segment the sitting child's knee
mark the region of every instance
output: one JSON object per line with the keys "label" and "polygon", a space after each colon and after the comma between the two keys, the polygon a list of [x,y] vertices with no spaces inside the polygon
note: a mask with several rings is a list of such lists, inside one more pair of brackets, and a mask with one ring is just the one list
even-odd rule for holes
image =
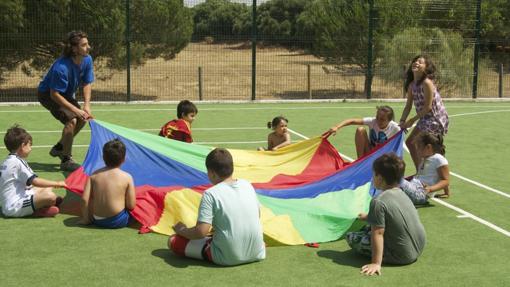
{"label": "sitting child's knee", "polygon": [[175,235],[173,235],[169,237],[168,240],[167,245],[170,250],[173,250],[173,243]]}
{"label": "sitting child's knee", "polygon": [[189,240],[181,236],[177,235],[174,235],[169,237],[168,244],[169,249],[173,251],[176,254],[181,256],[185,256],[185,252],[186,246],[189,241]]}

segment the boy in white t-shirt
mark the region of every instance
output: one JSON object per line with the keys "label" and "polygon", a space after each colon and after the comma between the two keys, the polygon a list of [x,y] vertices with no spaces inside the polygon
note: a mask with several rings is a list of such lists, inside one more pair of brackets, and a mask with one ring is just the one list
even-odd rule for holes
{"label": "boy in white t-shirt", "polygon": [[7,130],[4,138],[4,142],[9,154],[0,167],[0,203],[3,215],[7,217],[23,217],[31,215],[38,216],[55,216],[60,211],[56,205],[61,204],[62,198],[55,195],[52,191],[52,187],[57,187],[66,188],[65,182],[61,181],[53,181],[40,178],[34,173],[27,163],[26,159],[31,151],[32,147],[32,136],[19,126],[15,125]]}
{"label": "boy in white t-shirt", "polygon": [[[231,154],[225,149],[217,148],[210,152],[206,159],[206,165],[208,172],[208,176],[214,186],[205,191],[201,200],[197,222],[194,227],[188,228],[180,222],[173,226],[176,235],[170,237],[168,243],[169,248],[178,255],[209,261],[221,265],[229,266],[243,264],[263,260],[265,256],[265,247],[262,228],[259,218],[260,214],[259,203],[253,186],[245,180],[232,178],[233,168],[233,160]],[[207,236],[211,231],[211,227],[214,231],[212,237]]]}
{"label": "boy in white t-shirt", "polygon": [[335,135],[338,130],[345,126],[354,125],[365,125],[369,127],[368,134],[365,127],[357,127],[355,135],[355,142],[358,159],[369,153],[373,149],[385,143],[391,137],[399,132],[400,128],[396,122],[394,122],[394,113],[392,108],[388,106],[378,106],[377,109],[376,117],[355,118],[347,119],[332,127],[327,131]]}
{"label": "boy in white t-shirt", "polygon": [[445,149],[441,135],[435,135],[427,133],[421,133],[415,142],[417,152],[422,159],[417,174],[410,180],[403,179],[400,184],[403,191],[407,194],[414,204],[427,204],[428,198],[436,196],[436,192],[440,190],[444,189],[444,193],[437,196],[442,197],[449,197],[449,169],[447,159],[444,157]]}

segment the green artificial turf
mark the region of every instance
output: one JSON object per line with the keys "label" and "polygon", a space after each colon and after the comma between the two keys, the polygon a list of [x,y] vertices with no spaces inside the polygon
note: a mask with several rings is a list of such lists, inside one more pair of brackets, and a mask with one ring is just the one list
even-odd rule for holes
{"label": "green artificial turf", "polygon": [[[344,240],[322,244],[316,249],[303,246],[271,247],[267,249],[267,259],[258,263],[226,268],[199,261],[177,257],[167,250],[166,236],[155,234],[138,234],[136,226],[119,230],[108,230],[78,226],[76,215],[60,214],[54,218],[0,219],[0,286],[449,286],[510,286],[510,279],[507,259],[510,255],[510,238],[470,218],[458,218],[459,213],[433,201],[429,206],[418,209],[427,233],[427,244],[423,254],[416,263],[406,266],[383,266],[381,277],[366,277],[359,274],[359,268],[370,260],[352,253]],[[269,131],[264,126],[276,115],[286,115],[291,129],[307,137],[317,136],[342,119],[375,115],[375,103],[212,104],[198,104],[199,114],[193,125],[194,142],[206,142],[211,146],[252,149],[263,145]],[[510,135],[507,131],[510,120],[510,103],[446,103],[450,118],[450,130],[445,140],[450,171],[510,195],[510,183],[508,174],[510,158]],[[19,123],[32,133],[34,149],[27,160],[39,177],[60,180],[66,176],[58,170],[58,160],[48,156],[49,147],[58,140],[61,125],[39,106],[0,106],[0,133],[13,124]],[[510,199],[451,175],[451,197],[445,201],[506,230],[510,231]],[[175,115],[175,105],[93,105],[93,113],[97,119],[133,129],[153,129],[147,132],[156,133],[160,126]],[[346,127],[329,140],[345,155],[355,158],[354,139],[355,127]],[[74,157],[80,162],[84,159],[90,135],[86,128],[75,140]],[[404,103],[389,103],[399,119]],[[407,174],[414,173],[410,157],[406,154]],[[299,136],[292,134],[292,140],[302,140]],[[220,130],[212,128],[239,128],[232,130]],[[65,196],[63,189],[56,192]]]}

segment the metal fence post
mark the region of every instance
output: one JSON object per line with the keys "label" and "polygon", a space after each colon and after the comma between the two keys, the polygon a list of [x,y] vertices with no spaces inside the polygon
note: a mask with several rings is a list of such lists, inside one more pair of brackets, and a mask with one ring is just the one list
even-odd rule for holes
{"label": "metal fence post", "polygon": [[502,62],[499,66],[499,77],[498,94],[499,98],[502,98],[503,94],[503,66]]}
{"label": "metal fence post", "polygon": [[312,95],[311,82],[311,65],[309,64],[307,64],[307,87],[308,95],[310,100],[312,99]]}
{"label": "metal fence post", "polygon": [[402,85],[403,93],[403,98],[406,98],[407,96],[407,91],[405,85],[405,84],[407,77],[407,72],[406,70],[407,68],[405,64],[403,66],[403,87]]}
{"label": "metal fence post", "polygon": [[367,68],[366,73],[365,86],[366,98],[370,100],[372,96],[371,85],[372,87],[373,72],[372,68],[373,64],[373,30],[374,22],[373,24],[374,18],[374,0],[369,0],[369,10],[368,35]]}
{"label": "metal fence post", "polygon": [[126,33],[125,37],[126,43],[126,73],[127,95],[127,102],[131,101],[131,84],[130,65],[131,61],[130,56],[130,0],[126,0]]}
{"label": "metal fence post", "polygon": [[256,56],[257,34],[257,1],[253,0],[252,5],[252,44],[252,76],[251,99],[252,101],[256,99]]}
{"label": "metal fence post", "polygon": [[203,71],[201,66],[199,66],[198,69],[198,78],[199,96],[199,100],[202,101],[203,99]]}
{"label": "metal fence post", "polygon": [[475,35],[476,41],[475,39],[474,60],[473,73],[472,94],[472,98],[475,99],[477,98],[477,88],[479,61],[480,45],[480,41],[481,19],[481,0],[477,0],[476,20]]}

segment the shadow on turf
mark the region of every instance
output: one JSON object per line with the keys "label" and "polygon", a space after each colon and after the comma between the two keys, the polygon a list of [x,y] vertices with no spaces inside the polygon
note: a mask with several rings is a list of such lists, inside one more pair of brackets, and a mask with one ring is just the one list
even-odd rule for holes
{"label": "shadow on turf", "polygon": [[[59,206],[61,214],[71,215],[73,217],[69,217],[63,220],[63,224],[67,227],[91,228],[96,229],[105,229],[103,228],[92,225],[84,225],[78,224],[81,215],[80,196],[70,191],[66,191],[66,196],[65,194],[64,200],[60,206]],[[138,222],[132,218],[129,223],[128,228],[139,230],[141,226]]]}
{"label": "shadow on turf", "polygon": [[37,173],[38,172],[60,172],[60,164],[58,163],[44,163],[34,162],[30,162],[29,164],[33,171]]}
{"label": "shadow on turf", "polygon": [[[321,250],[317,252],[318,256],[330,259],[335,263],[345,266],[349,266],[357,268],[361,268],[364,265],[369,264],[371,259],[369,257],[365,257],[357,253],[353,249],[343,251],[331,250]],[[383,263],[383,268],[396,268],[401,267],[406,265],[399,265],[395,264]]]}
{"label": "shadow on turf", "polygon": [[364,265],[368,263],[370,259],[359,255],[351,249],[345,251],[329,250],[321,250],[317,252],[318,256],[330,259],[335,263],[346,266],[350,266],[359,268]]}
{"label": "shadow on turf", "polygon": [[59,172],[66,178],[73,172],[63,171],[60,168],[60,163],[46,163],[34,162],[30,162],[29,164],[33,171],[37,173],[38,172]]}
{"label": "shadow on turf", "polygon": [[[115,229],[111,229],[99,227],[95,225],[92,224],[88,225],[79,224],[78,222],[80,221],[81,217],[79,216],[72,216],[74,217],[69,217],[63,220],[63,224],[67,227],[76,228],[97,229],[106,230],[117,230]],[[131,228],[129,229],[139,230],[141,226],[136,220],[132,219],[130,219],[128,226],[124,228]],[[76,215],[76,214],[65,213],[65,214]]]}
{"label": "shadow on turf", "polygon": [[179,268],[186,268],[189,266],[195,266],[212,267],[221,268],[221,266],[216,265],[206,261],[199,260],[183,257],[176,255],[168,249],[157,249],[152,251],[152,255],[160,258],[164,260],[168,264],[174,267]]}

